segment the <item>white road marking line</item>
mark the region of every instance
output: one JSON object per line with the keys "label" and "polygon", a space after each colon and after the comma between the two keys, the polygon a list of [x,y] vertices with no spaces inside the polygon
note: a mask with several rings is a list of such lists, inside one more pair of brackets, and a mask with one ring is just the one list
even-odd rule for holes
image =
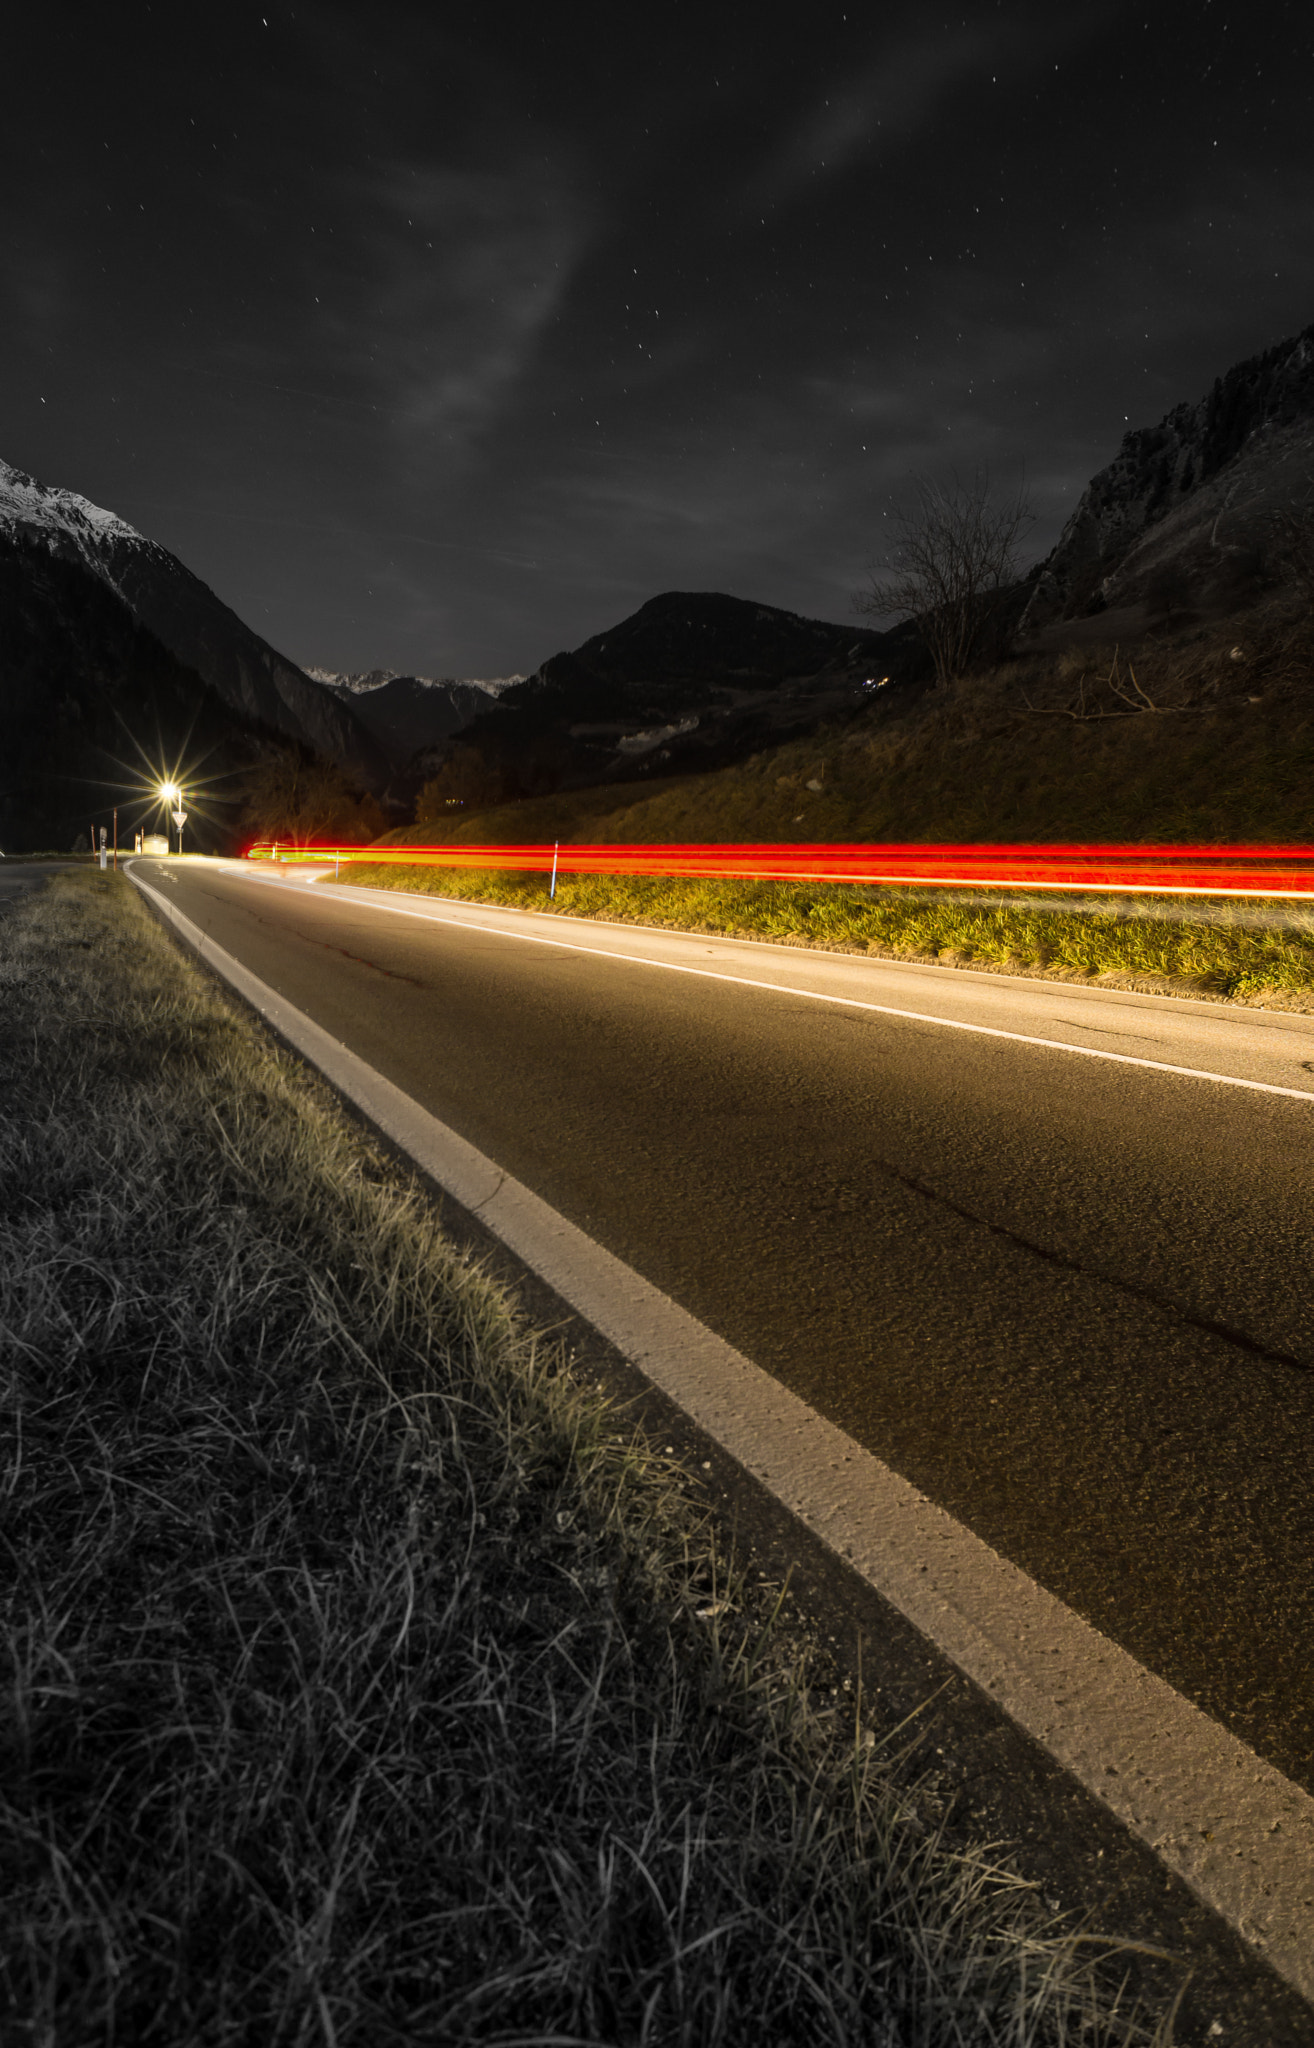
{"label": "white road marking line", "polygon": [[494,1233],[975,1682],[1255,1948],[1300,1994],[1314,1999],[1314,1799],[894,1472],[437,1119],[211,941],[163,893],[131,877],[206,960],[417,1165]]}
{"label": "white road marking line", "polygon": [[835,994],[670,962],[538,934],[479,924],[467,919],[379,901],[362,890],[347,898],[370,907],[419,920],[560,949],[612,961],[649,966],[671,972],[858,1010],[1058,1051],[1062,1053],[1206,1081],[1231,1087],[1314,1103],[1314,1092],[1067,1042]]}

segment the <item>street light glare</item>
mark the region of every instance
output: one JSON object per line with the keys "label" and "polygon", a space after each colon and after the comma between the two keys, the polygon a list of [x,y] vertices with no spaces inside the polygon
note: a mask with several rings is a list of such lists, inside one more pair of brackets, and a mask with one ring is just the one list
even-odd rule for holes
{"label": "street light glare", "polygon": [[166,782],[160,785],[160,793],[163,798],[170,801],[175,800],[179,795],[179,790],[177,785],[171,782]]}

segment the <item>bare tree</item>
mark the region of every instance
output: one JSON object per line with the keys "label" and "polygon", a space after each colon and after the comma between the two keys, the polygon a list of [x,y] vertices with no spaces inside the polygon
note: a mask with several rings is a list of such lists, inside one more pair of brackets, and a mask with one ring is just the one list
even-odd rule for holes
{"label": "bare tree", "polygon": [[964,672],[984,651],[1000,615],[1002,593],[1019,579],[1019,549],[1034,517],[1021,489],[1005,500],[992,499],[988,472],[978,471],[970,485],[961,484],[956,475],[949,484],[919,478],[911,508],[896,515],[896,542],[884,563],[872,569],[869,588],[855,599],[855,609],[875,620],[901,615],[911,616],[934,665],[937,682],[943,684]]}
{"label": "bare tree", "polygon": [[[1142,687],[1129,661],[1125,679],[1120,671],[1120,650],[1115,646],[1108,676],[1093,679],[1084,669],[1079,675],[1077,693],[1066,707],[1036,706],[1024,690],[1021,694],[1026,711],[1036,716],[1068,718],[1076,723],[1148,715],[1173,715],[1206,711],[1210,706],[1199,701],[1157,702]],[[1113,700],[1111,705],[1101,703],[1098,694],[1101,687],[1107,687]],[[1244,658],[1241,649],[1233,649],[1232,660]]]}

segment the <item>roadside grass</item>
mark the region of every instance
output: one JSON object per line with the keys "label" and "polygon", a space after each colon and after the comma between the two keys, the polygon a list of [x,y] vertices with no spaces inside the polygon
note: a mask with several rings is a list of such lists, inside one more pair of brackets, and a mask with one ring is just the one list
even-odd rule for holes
{"label": "roadside grass", "polygon": [[641,1441],[441,1230],[433,1204],[159,927],[123,878],[76,872],[0,918],[0,1107],[4,1767],[0,1774],[0,2033],[12,2044],[542,2044],[1008,2044],[1172,2042],[1172,2015],[1136,2008],[1125,1983],[1129,1954],[1051,1915],[999,1852],[950,1842],[898,1731],[880,1737],[828,1675],[777,1591],[753,1586],[720,1551],[682,1473]]}
{"label": "roadside grass", "polygon": [[1261,899],[1224,904],[1165,898],[1139,898],[1074,910],[1032,901],[1004,902],[968,892],[917,892],[823,884],[647,877],[559,877],[553,901],[543,874],[399,866],[361,862],[344,871],[343,882],[530,908],[566,916],[597,918],[1020,974],[1314,1013],[1314,910],[1279,911]]}

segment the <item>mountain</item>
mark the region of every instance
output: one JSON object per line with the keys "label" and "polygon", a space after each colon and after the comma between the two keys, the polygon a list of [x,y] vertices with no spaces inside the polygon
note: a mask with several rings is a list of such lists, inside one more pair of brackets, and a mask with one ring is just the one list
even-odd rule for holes
{"label": "mountain", "polygon": [[430,753],[421,764],[437,782],[436,796],[454,802],[486,802],[556,790],[718,767],[815,726],[859,702],[895,670],[912,672],[917,660],[907,636],[807,619],[785,610],[716,593],[669,592],[652,599],[617,625],[546,661],[534,675],[502,691],[495,705]]}
{"label": "mountain", "polygon": [[1114,461],[1092,478],[1050,557],[1040,568],[1023,619],[1023,636],[1081,619],[1100,620],[1089,630],[1108,638],[1127,637],[1171,613],[1223,616],[1276,581],[1275,525],[1297,508],[1314,506],[1314,331],[1314,326],[1231,368],[1197,402],[1179,404],[1156,425],[1128,432]]}
{"label": "mountain", "polygon": [[250,767],[281,738],[278,732],[241,716],[143,626],[116,591],[78,560],[39,541],[35,546],[0,532],[0,849],[7,851],[66,850],[94,826],[111,825],[114,805],[119,807],[119,843],[130,845],[134,827],[161,822],[156,782],[183,761],[196,771],[190,786],[200,801],[189,801],[188,843],[203,850],[228,850],[235,840],[241,786]]}
{"label": "mountain", "polygon": [[889,636],[865,629],[808,619],[785,610],[716,593],[669,592],[652,599],[618,625],[590,639],[571,654],[554,657],[526,685],[527,690],[571,676],[586,677],[604,689],[619,689],[655,705],[652,691],[674,690],[678,696],[699,695],[703,686],[737,679],[755,687],[823,677],[853,679],[869,666],[871,655],[884,649]]}
{"label": "mountain", "polygon": [[434,678],[406,675],[386,670],[343,674],[316,667],[305,672],[351,707],[357,719],[373,736],[395,771],[403,773],[415,752],[432,747],[464,727],[492,705],[502,692],[525,680],[522,676],[487,679]]}
{"label": "mountain", "polygon": [[389,768],[376,740],[335,694],[314,681],[255,633],[175,556],[116,516],[72,491],[48,486],[0,461],[0,537],[35,560],[44,555],[67,562],[99,581],[180,663],[196,672],[243,721],[253,721],[326,755],[372,787],[381,787]]}
{"label": "mountain", "polygon": [[525,680],[521,674],[494,678],[471,678],[412,676],[383,668],[362,672],[342,672],[329,670],[315,665],[307,665],[304,671],[308,676],[341,694],[353,697],[370,694],[395,680],[414,681],[428,689],[471,688],[495,698],[504,690]]}

